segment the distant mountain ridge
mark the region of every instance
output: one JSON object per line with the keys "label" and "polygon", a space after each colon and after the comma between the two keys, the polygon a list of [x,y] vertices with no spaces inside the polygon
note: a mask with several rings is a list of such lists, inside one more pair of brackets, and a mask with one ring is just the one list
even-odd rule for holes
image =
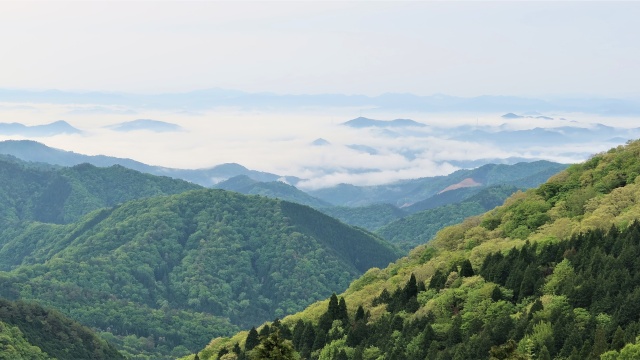
{"label": "distant mountain ridge", "polygon": [[384,120],[376,120],[363,117],[359,117],[352,120],[342,123],[342,125],[357,128],[376,127],[380,127],[384,128],[389,127],[408,127],[412,126],[417,127],[425,127],[428,125],[421,123],[417,122],[413,120],[407,119],[398,119],[386,121]]}
{"label": "distant mountain ridge", "polygon": [[302,191],[291,185],[286,184],[280,181],[260,182],[252,179],[246,175],[238,175],[213,186],[213,188],[217,188],[249,195],[259,195],[284,200],[317,208],[322,208],[331,206],[331,204],[316,198]]}
{"label": "distant mountain ridge", "polygon": [[149,95],[120,93],[94,92],[71,92],[56,90],[37,91],[0,89],[0,98],[7,102],[41,102],[63,104],[117,105],[135,108],[144,103],[146,108],[159,109],[182,109],[187,108],[197,110],[209,109],[217,107],[239,107],[245,109],[292,109],[318,106],[333,107],[375,107],[380,110],[393,110],[437,112],[491,112],[496,113],[515,112],[549,112],[558,111],[592,113],[606,115],[640,114],[640,99],[590,98],[571,98],[541,99],[506,96],[493,96],[459,97],[440,94],[425,96],[403,93],[388,93],[375,96],[335,94],[299,94],[250,93],[236,90],[218,89],[209,89],[178,93],[153,94]]}
{"label": "distant mountain ridge", "polygon": [[117,131],[124,132],[144,130],[155,132],[169,132],[184,131],[184,129],[179,125],[162,121],[147,119],[138,119],[135,120],[107,126],[107,128]]}
{"label": "distant mountain ridge", "polygon": [[44,137],[65,134],[80,134],[82,131],[72,126],[65,121],[61,120],[49,124],[28,126],[20,123],[0,123],[0,134],[5,135],[18,135],[27,137],[31,136],[36,137]]}
{"label": "distant mountain ridge", "polygon": [[555,163],[547,161],[536,161],[527,163],[519,163],[514,165],[494,164],[487,164],[474,169],[459,170],[446,176],[442,176],[405,180],[389,184],[376,186],[359,186],[344,184],[332,187],[309,191],[310,195],[338,206],[364,206],[376,203],[389,203],[399,207],[405,207],[429,198],[444,190],[448,187],[459,183],[466,179],[472,179],[474,183],[479,183],[485,186],[511,183],[521,181],[538,184],[542,183],[550,176],[567,167],[568,165]]}

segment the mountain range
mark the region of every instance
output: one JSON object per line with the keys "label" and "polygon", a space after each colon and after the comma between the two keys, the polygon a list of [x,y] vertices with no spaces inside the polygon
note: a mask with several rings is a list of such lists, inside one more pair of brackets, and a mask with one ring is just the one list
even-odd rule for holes
{"label": "mountain range", "polygon": [[210,89],[179,93],[151,94],[144,95],[138,94],[96,92],[71,92],[56,90],[37,91],[0,89],[0,96],[5,102],[38,103],[42,102],[59,104],[102,105],[105,112],[112,112],[114,105],[137,108],[142,104],[144,109],[182,109],[203,110],[218,107],[238,107],[244,109],[294,109],[314,107],[334,108],[339,107],[374,107],[380,110],[398,111],[455,112],[539,112],[578,112],[608,115],[630,115],[640,113],[640,102],[633,99],[595,98],[565,98],[541,99],[504,96],[495,96],[459,97],[440,94],[425,96],[402,93],[389,93],[376,96],[333,94],[301,95],[265,93],[250,93],[234,90]]}
{"label": "mountain range", "polygon": [[28,137],[43,137],[64,134],[80,134],[82,131],[72,126],[65,121],[61,120],[48,124],[31,126],[18,123],[0,123],[0,135],[18,135]]}

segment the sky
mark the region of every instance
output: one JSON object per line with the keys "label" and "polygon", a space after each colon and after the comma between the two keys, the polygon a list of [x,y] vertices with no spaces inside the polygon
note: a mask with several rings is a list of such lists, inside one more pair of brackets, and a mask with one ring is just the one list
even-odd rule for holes
{"label": "sky", "polygon": [[640,67],[640,42],[636,40],[640,30],[640,2],[399,2],[311,2],[140,1],[136,2],[111,1],[41,2],[0,1],[0,88],[130,92],[145,93],[177,92],[213,88],[285,94],[310,94],[333,93],[375,95],[392,92],[425,95],[440,93],[457,96],[508,95],[541,97],[568,96],[639,97]]}
{"label": "sky", "polygon": [[[604,97],[640,100],[640,20],[640,2],[550,2],[366,1],[226,2],[222,1],[50,2],[0,1],[0,89],[89,91],[143,94],[179,93],[213,88],[282,94],[359,94],[373,96],[387,93],[438,94],[466,97],[497,95],[542,98]],[[408,133],[394,138],[377,131],[356,132],[339,124],[359,116],[385,120],[409,118],[434,127],[486,125],[500,131],[505,121],[500,114],[419,114],[399,109],[384,113],[372,108],[330,108],[297,110],[179,109],[154,110],[144,106],[89,104],[11,103],[0,98],[0,121],[39,125],[64,119],[84,133],[32,139],[47,145],[84,154],[126,157],[154,165],[178,168],[200,168],[233,162],[258,170],[304,178],[309,189],[344,183],[375,185],[403,179],[447,174],[458,169],[452,162],[490,158],[540,158],[562,162],[576,162],[613,145],[608,141],[506,148],[467,139],[450,139],[428,133]],[[640,122],[633,118],[553,113],[554,123],[538,120],[511,121],[510,128],[584,126],[599,123],[632,129]],[[137,119],[151,119],[178,124],[186,130],[178,133],[116,132],[106,127]],[[352,144],[376,148],[376,155],[352,149]],[[310,146],[319,137],[332,143],[325,147]],[[0,140],[22,138],[0,135]],[[615,141],[626,141],[625,133]]]}

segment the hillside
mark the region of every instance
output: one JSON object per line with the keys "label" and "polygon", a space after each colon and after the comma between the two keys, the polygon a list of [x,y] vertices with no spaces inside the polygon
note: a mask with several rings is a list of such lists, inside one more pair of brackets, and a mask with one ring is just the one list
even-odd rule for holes
{"label": "hillside", "polygon": [[361,227],[370,231],[374,231],[379,228],[396,220],[406,216],[406,212],[390,204],[375,204],[361,207],[338,207],[338,206],[322,208],[319,210],[350,225]]}
{"label": "hillside", "polygon": [[125,359],[114,347],[114,346],[99,338],[91,330],[68,318],[57,311],[43,308],[35,303],[15,302],[0,298],[0,359],[28,359],[32,360],[57,359],[61,360],[86,359]]}
{"label": "hillside", "polygon": [[[376,230],[377,234],[392,243],[398,246],[407,252],[417,246],[426,243],[432,239],[438,231],[447,226],[462,222],[465,218],[483,213],[503,203],[505,199],[518,190],[515,186],[490,186],[460,202],[452,203],[421,211],[391,222]],[[457,189],[446,193],[463,192],[467,189]],[[439,194],[439,198],[445,194]]]}
{"label": "hillside", "polygon": [[230,338],[215,339],[199,355],[201,359],[218,358],[218,354],[230,353],[237,342],[238,357],[243,357],[248,349],[265,347],[267,340],[280,338],[279,347],[290,346],[304,358],[325,359],[440,359],[598,359],[632,359],[640,352],[640,346],[635,343],[640,331],[640,244],[640,140],[594,156],[584,163],[571,166],[538,188],[516,193],[495,209],[440,231],[430,244],[417,247],[410,255],[383,269],[372,269],[351,284],[341,297],[313,304],[304,311],[259,329],[264,334],[276,334],[257,342],[248,342],[247,331]]}
{"label": "hillside", "polygon": [[335,292],[344,290],[352,280],[372,267],[385,266],[398,257],[397,251],[372,234],[345,225],[306,206],[254,196],[247,196],[227,191],[202,189],[169,196],[161,196],[132,201],[110,208],[98,210],[74,223],[62,225],[27,222],[3,232],[0,241],[0,266],[10,272],[0,273],[0,295],[36,301],[59,309],[85,325],[101,330],[104,337],[152,358],[179,356],[203,347],[211,336],[227,335],[249,325],[302,310],[306,306]]}
{"label": "hillside", "polygon": [[199,188],[201,187],[184,181],[145,174],[116,165],[108,168],[100,168],[87,164],[82,164],[69,168],[52,167],[41,164],[27,163],[11,157],[0,155],[0,223],[14,224],[19,221],[30,220],[60,224],[73,222],[92,211],[101,208],[140,198],[178,193]]}

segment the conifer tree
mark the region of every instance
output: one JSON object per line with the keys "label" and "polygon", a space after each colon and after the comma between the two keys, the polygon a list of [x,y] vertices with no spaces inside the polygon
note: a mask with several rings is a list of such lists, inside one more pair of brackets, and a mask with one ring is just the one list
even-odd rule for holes
{"label": "conifer tree", "polygon": [[252,327],[249,332],[246,339],[245,344],[245,351],[249,351],[256,347],[260,342],[259,335],[255,327]]}
{"label": "conifer tree", "polygon": [[465,259],[462,263],[460,269],[460,275],[463,277],[467,277],[474,276],[475,274],[471,264],[469,260]]}
{"label": "conifer tree", "polygon": [[338,308],[338,312],[337,317],[333,320],[341,320],[343,324],[344,327],[348,326],[350,322],[349,319],[347,307],[344,297],[341,297],[339,301]]}

